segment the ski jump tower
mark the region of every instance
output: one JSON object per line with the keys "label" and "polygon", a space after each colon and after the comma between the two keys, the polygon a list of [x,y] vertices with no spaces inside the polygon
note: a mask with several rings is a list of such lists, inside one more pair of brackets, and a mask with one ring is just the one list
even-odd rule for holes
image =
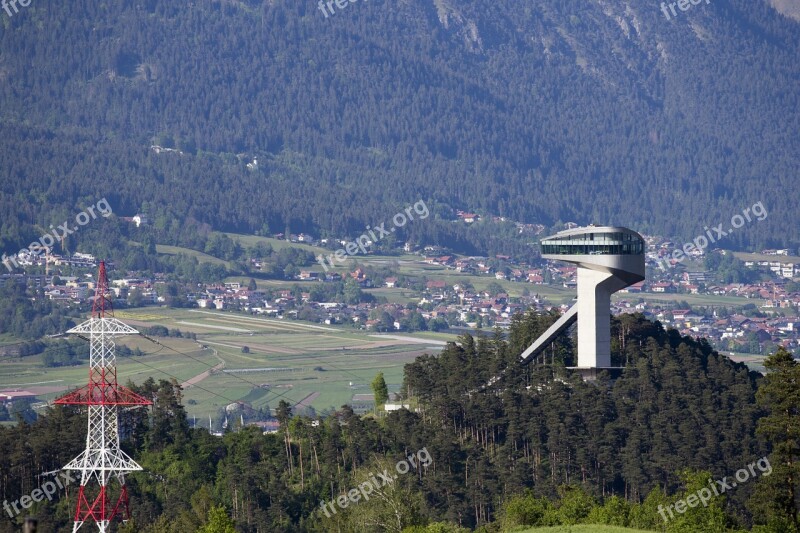
{"label": "ski jump tower", "polygon": [[531,345],[521,356],[524,362],[530,361],[541,352],[562,332],[578,320],[578,366],[574,368],[586,378],[595,377],[599,369],[616,370],[611,367],[610,344],[610,295],[645,278],[644,240],[639,234],[627,228],[609,226],[601,227],[590,226],[566,230],[541,240],[542,258],[569,262],[577,265],[577,302]]}
{"label": "ski jump tower", "polygon": [[[63,469],[78,471],[81,475],[74,518],[73,533],[79,530],[84,524],[94,522],[101,533],[109,531],[110,524],[116,517],[126,521],[129,517],[128,495],[125,483],[125,473],[143,469],[120,449],[118,417],[119,407],[151,405],[150,401],[118,384],[117,379],[114,338],[139,333],[113,317],[113,308],[109,297],[105,263],[100,262],[91,318],[67,332],[88,338],[90,345],[89,384],[58,399],[54,403],[64,405],[79,405],[88,407],[88,427],[85,450]],[[111,482],[117,480],[118,489],[112,491]]]}

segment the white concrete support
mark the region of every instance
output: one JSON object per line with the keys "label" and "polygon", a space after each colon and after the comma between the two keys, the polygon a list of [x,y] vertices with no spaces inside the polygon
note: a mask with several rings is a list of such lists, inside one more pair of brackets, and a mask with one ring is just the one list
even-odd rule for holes
{"label": "white concrete support", "polygon": [[605,368],[611,366],[610,331],[610,300],[611,294],[627,285],[611,273],[579,267],[577,272],[578,310],[578,368]]}

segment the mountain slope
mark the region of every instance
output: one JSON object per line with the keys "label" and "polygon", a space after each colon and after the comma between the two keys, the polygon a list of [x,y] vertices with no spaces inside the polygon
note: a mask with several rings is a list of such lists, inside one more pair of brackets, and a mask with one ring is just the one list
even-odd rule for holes
{"label": "mountain slope", "polygon": [[[567,220],[623,224],[647,231],[690,238],[761,200],[772,217],[735,232],[730,245],[798,245],[798,68],[800,25],[765,3],[739,0],[701,4],[668,20],[655,3],[606,1],[466,2],[419,0],[356,2],[326,18],[314,2],[200,1],[185,6],[155,0],[102,4],[81,0],[66,5],[42,1],[2,19],[0,34],[0,166],[4,188],[0,201],[2,247],[18,246],[34,233],[30,224],[49,224],[53,205],[69,212],[98,195],[106,195],[119,214],[146,209],[157,217],[209,224],[218,229],[253,232],[268,224],[273,231],[355,232],[422,198],[431,203],[438,218],[452,218],[453,209],[477,210],[548,225]],[[403,236],[426,241],[448,238],[440,227],[419,225]],[[153,143],[179,147],[185,154],[156,154],[148,148]],[[245,168],[253,157],[259,157],[258,171]]]}

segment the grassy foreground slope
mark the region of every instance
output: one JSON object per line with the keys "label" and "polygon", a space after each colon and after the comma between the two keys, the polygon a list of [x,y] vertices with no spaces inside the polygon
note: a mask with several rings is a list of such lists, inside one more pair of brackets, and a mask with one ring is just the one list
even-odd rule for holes
{"label": "grassy foreground slope", "polygon": [[644,533],[645,530],[634,529],[622,527],[603,525],[584,525],[560,526],[536,528],[523,530],[519,530],[518,533],[528,533],[532,532],[541,533],[640,533]]}

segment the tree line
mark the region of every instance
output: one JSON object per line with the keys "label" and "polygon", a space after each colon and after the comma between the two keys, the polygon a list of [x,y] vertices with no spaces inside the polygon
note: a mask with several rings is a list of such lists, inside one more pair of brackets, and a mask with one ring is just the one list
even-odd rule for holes
{"label": "tree line", "polygon": [[[154,401],[152,408],[124,412],[120,421],[125,448],[146,470],[128,477],[134,519],[119,531],[309,531],[498,532],[521,525],[607,523],[663,531],[798,531],[798,434],[800,364],[782,348],[766,360],[766,378],[716,353],[705,340],[689,338],[632,314],[613,320],[614,358],[627,366],[620,378],[585,382],[565,369],[574,357],[572,341],[567,337],[540,359],[522,366],[517,355],[557,317],[529,312],[514,319],[509,335],[463,336],[436,355],[424,355],[406,366],[401,401],[412,407],[384,414],[358,416],[346,405],[318,420],[295,414],[285,400],[277,404],[278,433],[264,434],[257,427],[229,428],[221,438],[188,426],[178,382],[150,380],[131,388]],[[0,498],[16,499],[41,483],[40,473],[60,468],[84,447],[85,415],[73,408],[56,407],[38,420],[0,429]],[[721,479],[762,458],[768,458],[773,471],[664,521],[659,511],[707,486],[709,478]],[[401,460],[424,448],[431,453],[430,464],[399,475],[368,500],[353,502],[346,495],[379,473],[393,470]],[[68,527],[73,499],[62,493],[57,501],[38,504],[34,510],[48,531]],[[326,513],[320,503],[335,501],[344,494],[347,505]],[[384,401],[385,384],[378,375],[372,385]],[[13,520],[0,518],[0,531],[14,531]]]}

